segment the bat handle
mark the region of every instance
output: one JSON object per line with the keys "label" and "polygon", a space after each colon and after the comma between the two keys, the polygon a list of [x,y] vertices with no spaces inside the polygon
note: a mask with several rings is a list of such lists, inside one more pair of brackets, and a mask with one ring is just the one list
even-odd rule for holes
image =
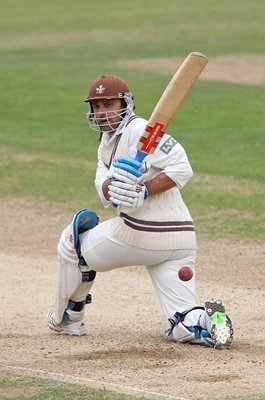
{"label": "bat handle", "polygon": [[135,158],[136,160],[142,163],[142,162],[144,159],[144,158],[149,154],[140,150],[137,150],[137,152]]}

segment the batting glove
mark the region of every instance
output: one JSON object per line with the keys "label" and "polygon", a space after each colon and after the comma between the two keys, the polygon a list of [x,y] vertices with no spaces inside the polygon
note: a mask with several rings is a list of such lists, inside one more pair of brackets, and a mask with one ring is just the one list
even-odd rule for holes
{"label": "batting glove", "polygon": [[142,174],[142,173],[143,172],[139,171],[142,166],[142,163],[136,160],[129,157],[123,156],[122,156],[113,162],[114,167],[120,168],[125,170],[131,173],[139,178]]}
{"label": "batting glove", "polygon": [[[133,160],[128,158],[129,157],[121,157],[121,158],[114,162],[112,164],[108,172],[108,178],[117,180],[121,182],[130,183],[136,183],[138,179],[142,176],[142,172],[137,169],[138,165],[134,164],[135,166],[129,164],[125,162],[120,161],[120,159],[124,159]],[[142,165],[138,161],[139,167]]]}
{"label": "batting glove", "polygon": [[120,205],[133,208],[135,209],[142,207],[144,201],[148,196],[148,190],[145,184],[128,184],[123,182],[117,181],[112,181],[109,187],[109,191],[110,199],[114,205]]}
{"label": "batting glove", "polygon": [[[131,157],[122,156],[115,160],[113,164],[116,167],[118,167],[128,171],[136,176],[140,177],[149,170],[150,166],[151,166],[149,162],[147,161],[139,162],[138,160],[130,158]],[[139,171],[143,173],[141,175]]]}
{"label": "batting glove", "polygon": [[115,180],[129,184],[132,184],[137,182],[138,180],[137,176],[123,169],[114,167],[112,164],[107,175],[111,180],[111,181]]}

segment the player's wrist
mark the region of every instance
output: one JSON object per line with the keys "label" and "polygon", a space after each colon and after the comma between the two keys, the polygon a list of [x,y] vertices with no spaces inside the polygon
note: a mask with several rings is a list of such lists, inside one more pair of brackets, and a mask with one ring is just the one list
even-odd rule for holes
{"label": "player's wrist", "polygon": [[109,187],[111,184],[111,179],[109,178],[107,179],[103,182],[102,189],[102,191],[104,196],[107,201],[110,201],[110,197],[108,191],[109,191]]}
{"label": "player's wrist", "polygon": [[148,185],[148,182],[145,182],[141,184],[144,185],[144,199],[145,199],[150,196],[151,192],[150,194],[150,189]]}
{"label": "player's wrist", "polygon": [[143,186],[144,194],[144,201],[148,196],[149,198],[150,193],[149,195],[149,191],[147,185],[144,183],[140,184]]}

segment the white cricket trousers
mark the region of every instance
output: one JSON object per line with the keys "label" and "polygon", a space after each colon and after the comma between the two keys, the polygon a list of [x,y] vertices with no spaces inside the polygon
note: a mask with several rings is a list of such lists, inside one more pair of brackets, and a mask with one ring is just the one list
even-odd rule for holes
{"label": "white cricket trousers", "polygon": [[[167,318],[172,318],[176,311],[181,312],[189,309],[198,305],[196,301],[195,282],[195,267],[196,249],[174,250],[153,250],[130,246],[120,241],[114,240],[112,237],[110,227],[110,220],[101,223],[91,230],[80,235],[81,253],[90,269],[100,272],[111,270],[117,268],[133,266],[146,266],[163,311]],[[191,267],[193,271],[193,275],[192,279],[186,282],[180,280],[178,276],[178,270],[183,266],[187,266]]]}

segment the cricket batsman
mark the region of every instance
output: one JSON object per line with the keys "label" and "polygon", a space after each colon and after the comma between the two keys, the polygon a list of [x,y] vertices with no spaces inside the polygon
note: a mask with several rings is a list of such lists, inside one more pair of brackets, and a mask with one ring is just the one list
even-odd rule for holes
{"label": "cricket batsman", "polygon": [[[193,172],[185,151],[181,144],[166,132],[154,153],[147,156],[143,162],[135,160],[137,145],[148,121],[135,114],[134,98],[127,84],[118,76],[101,76],[92,82],[88,95],[85,100],[89,107],[87,116],[90,127],[99,131],[100,137],[95,184],[99,197],[105,207],[112,207],[117,216],[103,222],[99,222],[96,212],[87,208],[77,212],[69,226],[62,232],[58,247],[58,269],[54,305],[48,313],[48,325],[52,330],[69,335],[83,335],[87,333],[85,318],[85,307],[91,300],[91,291],[98,272],[105,272],[117,268],[139,266],[146,266],[148,272],[163,312],[169,323],[163,335],[171,341],[202,345],[220,349],[229,349],[233,341],[233,332],[232,323],[221,300],[208,299],[203,306],[197,304],[195,287],[196,275],[196,239],[194,223],[190,213],[181,195],[181,190],[192,177]],[[188,267],[191,272],[189,279],[182,278],[179,272],[182,267]]]}

